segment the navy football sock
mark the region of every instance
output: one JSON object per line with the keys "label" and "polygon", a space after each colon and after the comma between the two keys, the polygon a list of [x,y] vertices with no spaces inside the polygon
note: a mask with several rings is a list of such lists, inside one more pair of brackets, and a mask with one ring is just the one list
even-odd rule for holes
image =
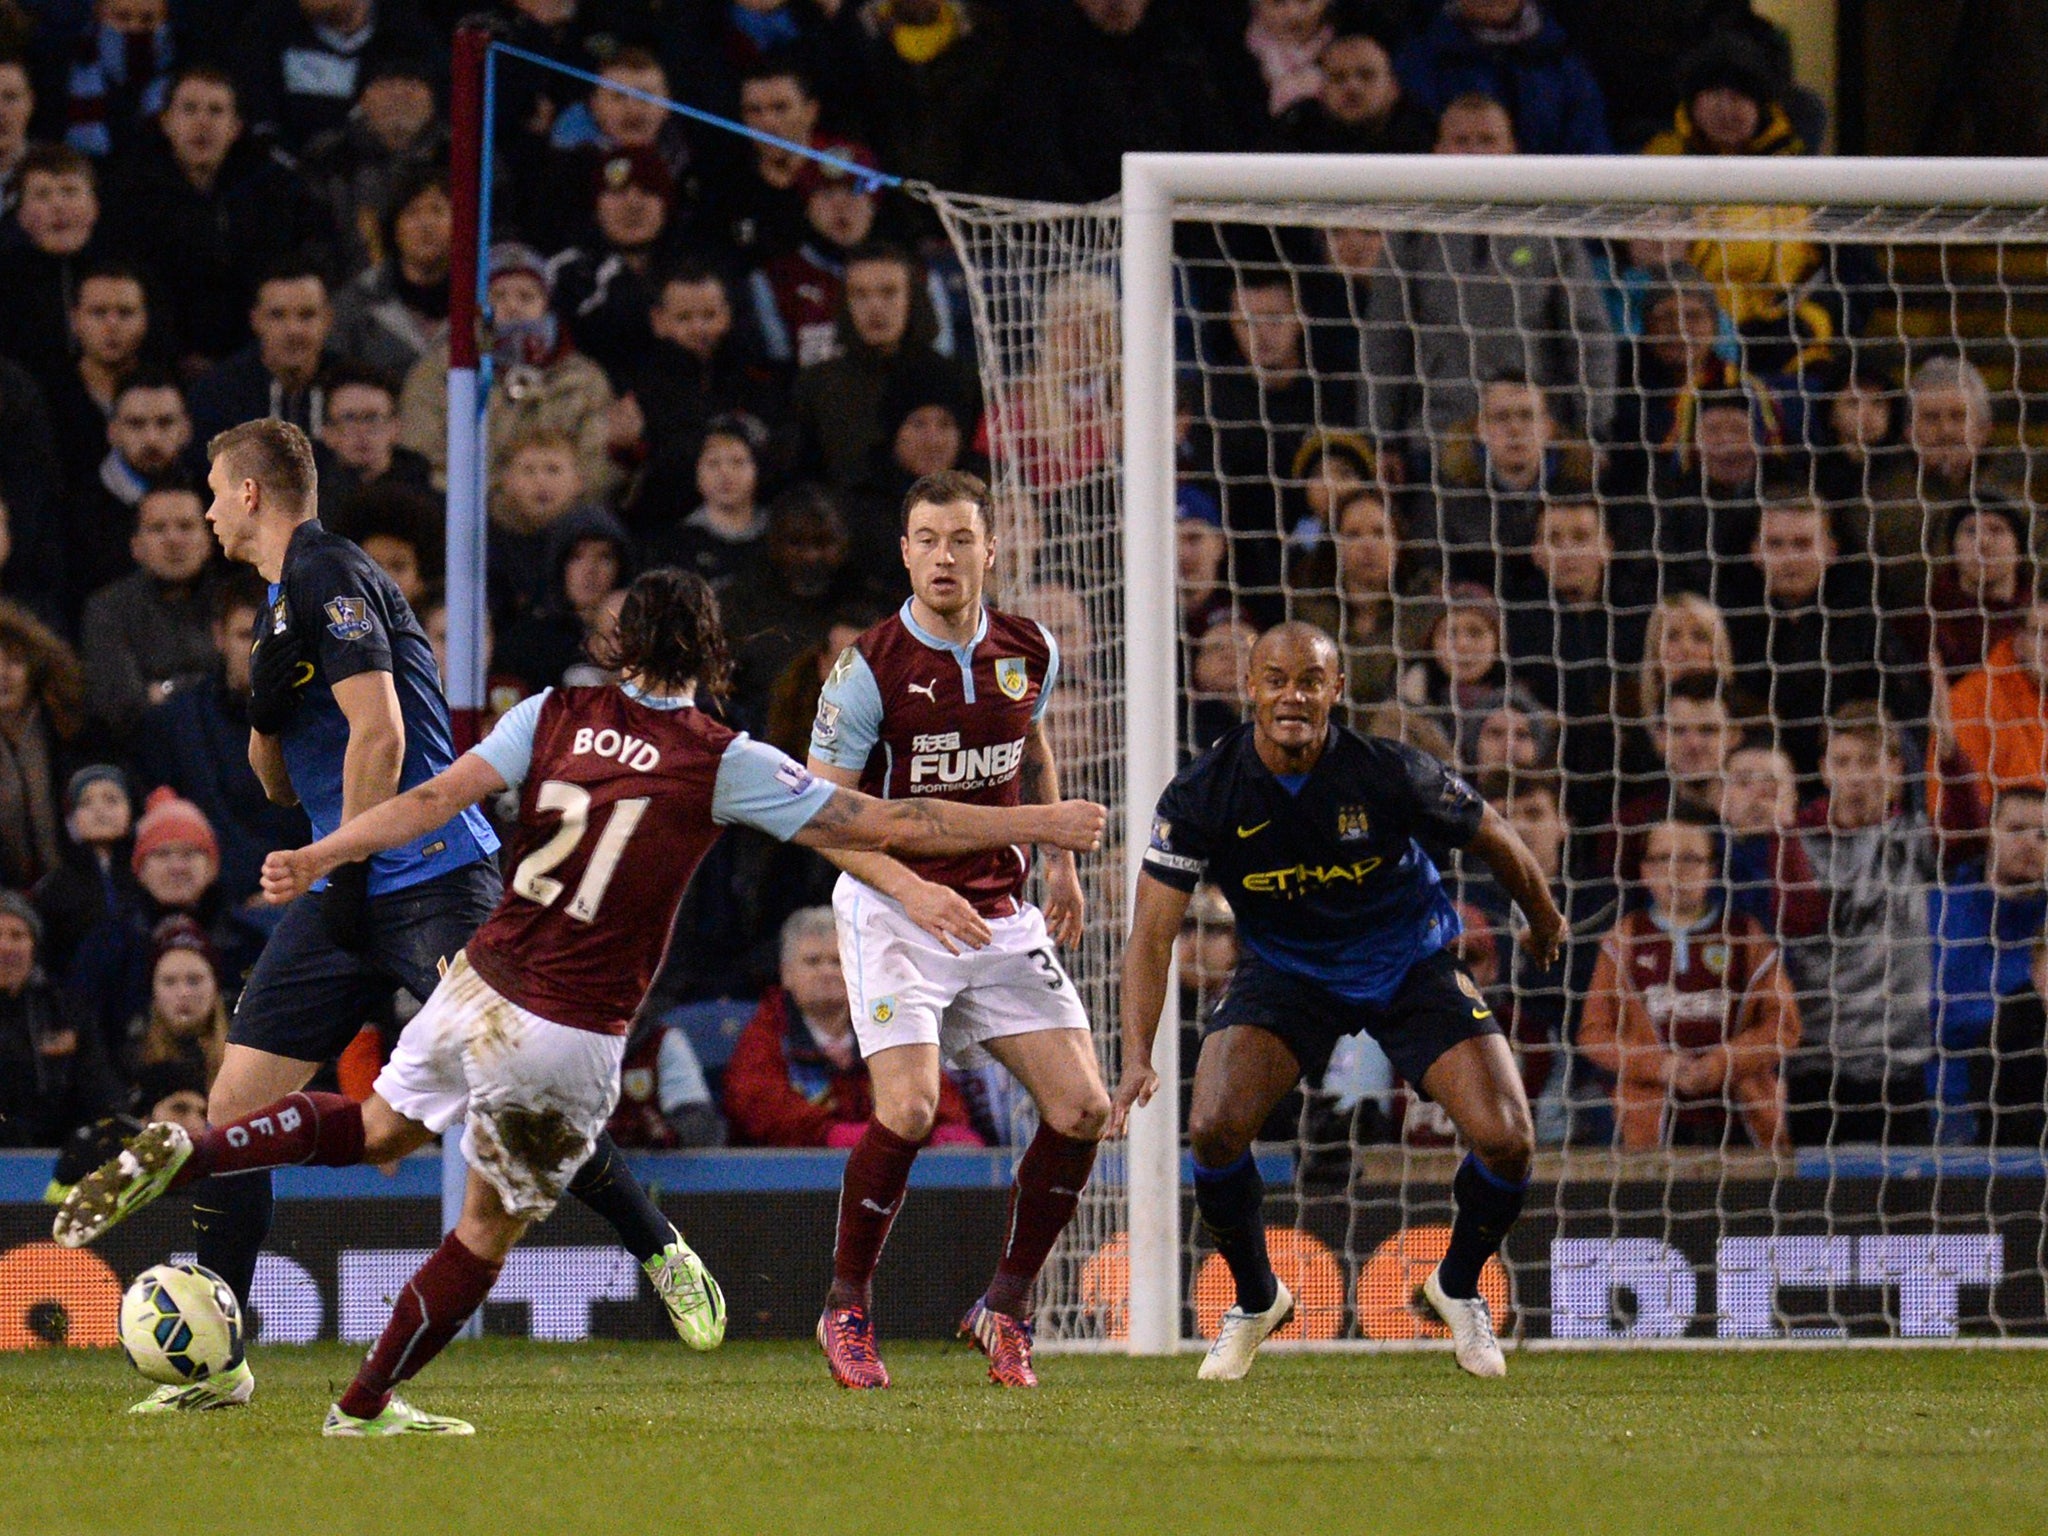
{"label": "navy football sock", "polygon": [[1478,1295],[1479,1276],[1486,1261],[1497,1252],[1523,1206],[1529,1181],[1507,1182],[1486,1168],[1475,1156],[1468,1154],[1460,1164],[1452,1183],[1456,1212],[1448,1249],[1437,1273],[1444,1293],[1455,1299],[1470,1299]]}
{"label": "navy football sock", "polygon": [[599,1134],[593,1152],[569,1182],[568,1191],[613,1226],[622,1245],[643,1264],[673,1241],[674,1229],[624,1163],[608,1134]]}
{"label": "navy football sock", "polygon": [[1249,1150],[1227,1167],[1212,1170],[1197,1161],[1194,1166],[1196,1204],[1203,1224],[1231,1272],[1236,1285],[1238,1306],[1248,1312],[1263,1312],[1272,1306],[1277,1294],[1277,1283],[1268,1258],[1262,1214],[1264,1187],[1253,1154]]}
{"label": "navy football sock", "polygon": [[193,1221],[197,1262],[220,1276],[234,1294],[245,1315],[245,1338],[250,1326],[252,1277],[272,1219],[272,1172],[266,1170],[206,1178],[193,1185]]}

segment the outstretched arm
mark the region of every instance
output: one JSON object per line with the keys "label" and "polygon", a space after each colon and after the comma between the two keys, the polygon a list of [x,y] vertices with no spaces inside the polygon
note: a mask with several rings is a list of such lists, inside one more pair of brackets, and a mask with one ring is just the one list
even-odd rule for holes
{"label": "outstretched arm", "polygon": [[1052,806],[986,807],[936,800],[881,800],[839,786],[791,840],[815,848],[882,850],[915,856],[950,856],[1026,843],[1051,845],[1083,853],[1099,847],[1108,814],[1102,806],[1083,800],[1064,801]]}
{"label": "outstretched arm", "polygon": [[1159,1084],[1150,1060],[1165,1004],[1173,946],[1193,895],[1143,873],[1139,874],[1132,928],[1125,947],[1121,986],[1122,1072],[1105,1135],[1122,1135],[1131,1109],[1148,1104]]}
{"label": "outstretched arm", "polygon": [[1468,850],[1481,858],[1522,911],[1529,925],[1521,936],[1522,946],[1539,964],[1547,968],[1555,963],[1564,937],[1566,923],[1551,894],[1549,884],[1533,854],[1497,810],[1489,805],[1484,810],[1481,825]]}
{"label": "outstretched arm", "polygon": [[[829,862],[901,905],[910,919],[955,954],[963,947],[979,949],[993,936],[986,922],[966,899],[949,887],[927,880],[887,853],[839,848],[821,849]],[[814,776],[850,791],[859,783],[859,772],[827,761],[813,753],[806,766]]]}
{"label": "outstretched arm", "polygon": [[261,877],[264,898],[275,905],[288,902],[340,864],[355,862],[400,846],[440,826],[483,799],[507,787],[500,772],[476,752],[468,752],[440,774],[405,793],[382,801],[308,847],[271,852],[264,864]]}

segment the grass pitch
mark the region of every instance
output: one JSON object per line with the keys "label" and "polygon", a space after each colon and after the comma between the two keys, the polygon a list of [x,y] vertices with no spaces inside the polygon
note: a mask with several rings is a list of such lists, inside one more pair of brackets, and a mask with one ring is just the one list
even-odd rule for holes
{"label": "grass pitch", "polygon": [[419,1406],[475,1419],[475,1439],[329,1443],[317,1435],[324,1410],[359,1358],[340,1345],[258,1352],[259,1396],[250,1410],[142,1421],[121,1412],[145,1386],[109,1351],[0,1356],[0,1531],[44,1536],[184,1530],[216,1536],[604,1533],[1120,1533],[1431,1533],[1680,1533],[2031,1532],[2048,1525],[2048,1354],[1903,1351],[1511,1355],[1508,1381],[1483,1385],[1458,1376],[1446,1356],[1269,1356],[1238,1386],[1197,1384],[1194,1359],[1048,1358],[1037,1394],[998,1393],[965,1347],[889,1346],[895,1390],[856,1397],[834,1388],[810,1347],[742,1344],[697,1357],[672,1344],[553,1346],[490,1341],[456,1346],[407,1391]]}

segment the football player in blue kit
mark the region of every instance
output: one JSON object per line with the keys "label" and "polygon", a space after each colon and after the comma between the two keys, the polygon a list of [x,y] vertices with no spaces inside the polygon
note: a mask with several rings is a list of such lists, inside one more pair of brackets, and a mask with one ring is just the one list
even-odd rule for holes
{"label": "football player in blue kit", "polygon": [[1459,1365],[1476,1376],[1500,1377],[1506,1368],[1478,1278],[1521,1210],[1533,1146],[1531,1114],[1510,1048],[1482,993],[1450,950],[1462,927],[1439,870],[1451,851],[1465,850],[1487,864],[1527,918],[1520,942],[1543,965],[1554,961],[1566,927],[1535,858],[1504,819],[1449,767],[1411,746],[1359,735],[1330,722],[1345,684],[1336,644],[1313,625],[1287,622],[1262,636],[1249,663],[1254,717],[1181,772],[1159,799],[1122,971],[1123,1070],[1109,1134],[1158,1088],[1150,1057],[1165,1000],[1173,943],[1198,882],[1217,884],[1235,914],[1242,957],[1203,1036],[1189,1121],[1198,1214],[1235,1280],[1237,1295],[1199,1372],[1204,1379],[1241,1379],[1261,1342],[1289,1320],[1294,1300],[1269,1265],[1261,1209],[1264,1190],[1250,1144],[1271,1110],[1300,1079],[1320,1080],[1339,1038],[1369,1032],[1407,1081],[1444,1108],[1470,1149],[1452,1182],[1457,1212],[1446,1256],[1421,1289],[1451,1332]]}

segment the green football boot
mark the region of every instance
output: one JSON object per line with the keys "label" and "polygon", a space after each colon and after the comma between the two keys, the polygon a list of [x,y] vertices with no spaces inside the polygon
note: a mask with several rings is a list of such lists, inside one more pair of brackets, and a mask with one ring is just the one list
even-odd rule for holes
{"label": "green football boot", "polygon": [[334,1438],[378,1438],[413,1434],[430,1435],[469,1436],[475,1434],[474,1425],[458,1418],[422,1413],[394,1394],[379,1415],[365,1419],[358,1419],[343,1412],[338,1404],[331,1406],[322,1429],[323,1436]]}
{"label": "green football boot", "polygon": [[717,1348],[724,1338],[727,1319],[726,1303],[719,1285],[690,1246],[671,1228],[673,1241],[641,1266],[663,1303],[679,1336],[693,1350],[708,1351]]}

